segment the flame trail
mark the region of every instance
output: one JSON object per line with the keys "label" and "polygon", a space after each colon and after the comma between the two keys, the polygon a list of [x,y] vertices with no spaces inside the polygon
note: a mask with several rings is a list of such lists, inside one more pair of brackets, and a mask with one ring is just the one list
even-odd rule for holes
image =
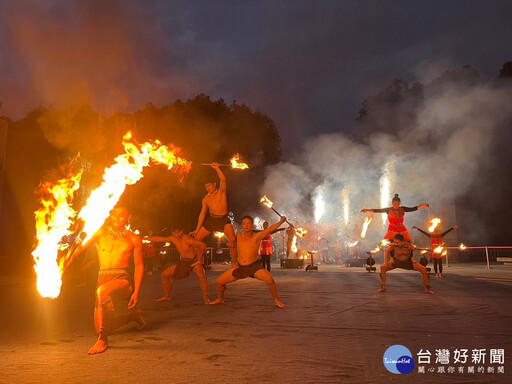
{"label": "flame trail", "polygon": [[[389,160],[384,166],[382,170],[382,175],[379,182],[380,188],[380,204],[381,208],[388,207],[391,199],[391,192],[394,187],[395,179],[396,178],[395,171],[395,164],[393,160]],[[385,225],[387,220],[387,216],[385,213],[381,213],[383,226]]]}
{"label": "flame trail", "polygon": [[85,222],[83,231],[86,235],[83,244],[87,243],[97,230],[101,227],[111,211],[119,200],[127,185],[133,185],[143,177],[142,173],[143,169],[149,165],[150,159],[157,163],[167,165],[168,169],[172,169],[177,172],[182,176],[190,171],[191,163],[175,155],[181,150],[174,147],[169,148],[158,141],[151,143],[147,142],[141,145],[137,145],[133,140],[131,132],[127,132],[123,138],[123,144],[126,153],[118,156],[115,160],[115,164],[105,170],[103,177],[103,183],[96,189],[92,192],[86,204],[79,213],[79,218]]}

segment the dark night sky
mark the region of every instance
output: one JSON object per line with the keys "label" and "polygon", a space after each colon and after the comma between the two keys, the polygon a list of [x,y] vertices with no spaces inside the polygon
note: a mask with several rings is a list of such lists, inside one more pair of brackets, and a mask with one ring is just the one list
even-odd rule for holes
{"label": "dark night sky", "polygon": [[85,100],[107,113],[117,109],[133,111],[151,102],[157,106],[204,93],[230,102],[234,100],[262,110],[274,120],[283,138],[283,147],[287,153],[303,144],[306,139],[324,133],[349,131],[363,99],[379,90],[395,76],[410,82],[427,81],[445,71],[469,64],[488,77],[495,77],[502,64],[512,58],[512,45],[507,41],[512,34],[512,2],[504,1],[311,1],[63,1],[21,1],[0,3],[0,96],[3,115],[19,118],[38,105]]}

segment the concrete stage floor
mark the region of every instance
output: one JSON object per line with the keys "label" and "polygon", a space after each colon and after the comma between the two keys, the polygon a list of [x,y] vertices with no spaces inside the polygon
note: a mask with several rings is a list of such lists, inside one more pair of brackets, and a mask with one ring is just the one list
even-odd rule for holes
{"label": "concrete stage floor", "polygon": [[[456,265],[445,268],[445,279],[431,279],[435,295],[425,295],[419,273],[397,270],[388,273],[388,291],[382,295],[376,292],[379,285],[378,275],[359,268],[350,268],[331,265],[320,266],[318,271],[309,272],[299,269],[280,269],[276,263],[272,271],[282,300],[288,307],[276,309],[264,283],[251,279],[242,280],[228,286],[225,305],[204,306],[196,276],[175,283],[172,303],[158,303],[154,300],[162,295],[159,272],[145,277],[139,305],[148,324],[144,330],[137,330],[133,323],[120,329],[110,337],[110,348],[103,354],[88,357],[87,352],[96,340],[92,320],[94,300],[92,286],[77,288],[74,280],[66,280],[60,297],[55,300],[39,298],[32,280],[0,277],[0,354],[0,383],[380,383],[512,383],[512,266],[495,265],[490,271],[483,265]],[[383,355],[387,348],[399,343],[411,351],[417,366],[411,374],[396,375],[387,371],[383,364]],[[435,364],[436,350],[448,349],[452,355],[442,374],[438,370],[441,364]],[[228,266],[217,264],[208,273],[212,300],[216,297],[213,281]],[[419,373],[417,353],[421,350],[431,352],[431,364],[423,364],[426,373]],[[454,349],[468,349],[468,363],[452,364]],[[485,349],[486,363],[471,364],[472,349]],[[504,350],[504,364],[490,364],[490,349]],[[465,372],[473,365],[476,373]],[[457,373],[460,366],[464,366],[464,374]],[[484,367],[485,373],[478,372],[478,366]],[[505,373],[497,373],[500,365]],[[447,371],[451,365],[456,372]]]}

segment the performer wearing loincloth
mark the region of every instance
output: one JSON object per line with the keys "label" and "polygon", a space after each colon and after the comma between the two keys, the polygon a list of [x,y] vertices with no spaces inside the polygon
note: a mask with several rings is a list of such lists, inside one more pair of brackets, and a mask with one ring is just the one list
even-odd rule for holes
{"label": "performer wearing loincloth", "polygon": [[184,234],[182,230],[175,230],[170,237],[161,237],[153,236],[146,238],[150,241],[155,242],[172,242],[176,247],[180,256],[180,261],[175,265],[162,272],[161,279],[164,292],[164,296],[155,301],[172,301],[171,291],[172,292],[173,281],[187,278],[193,270],[199,280],[205,305],[209,303],[209,291],[208,282],[204,268],[204,254],[206,247],[205,243],[190,236]]}
{"label": "performer wearing loincloth", "polygon": [[418,210],[429,207],[428,203],[413,207],[405,207],[401,206],[401,201],[398,194],[395,194],[392,200],[392,207],[386,208],[368,209],[364,209],[360,212],[367,213],[386,213],[388,217],[389,224],[388,231],[384,238],[388,240],[393,240],[395,235],[399,234],[403,235],[406,241],[412,241],[411,237],[409,233],[404,225],[404,217],[406,212],[410,212]]}
{"label": "performer wearing loincloth", "polygon": [[435,252],[435,249],[441,246],[443,248],[444,244],[443,238],[450,232],[459,228],[457,225],[452,227],[440,234],[438,233],[438,229],[439,228],[435,227],[433,233],[427,232],[415,226],[411,227],[417,230],[426,236],[429,237],[431,245],[431,252],[430,257],[434,265],[434,270],[437,278],[442,278],[442,270],[443,272],[442,261],[445,256],[441,253]]}
{"label": "performer wearing loincloth", "polygon": [[284,305],[278,298],[277,288],[270,272],[263,268],[258,261],[258,251],[261,240],[277,229],[280,225],[286,221],[285,216],[277,223],[260,232],[253,232],[253,219],[249,216],[245,216],[242,220],[242,233],[237,235],[237,260],[238,266],[232,267],[217,278],[216,282],[218,298],[210,304],[224,303],[224,294],[227,284],[243,278],[250,277],[263,281],[267,284],[270,292],[274,299],[275,305],[282,308]]}
{"label": "performer wearing loincloth", "polygon": [[[227,187],[226,180],[217,163],[212,163],[211,167],[216,170],[218,176],[220,181],[220,186],[217,190],[216,182],[210,182],[205,184],[205,188],[208,193],[202,200],[202,208],[200,212],[196,229],[191,235],[196,239],[200,241],[207,237],[213,231],[224,233],[229,240],[228,245],[230,251],[232,266],[236,266],[236,239],[234,229],[228,217],[226,187]],[[209,213],[209,217],[205,218],[207,213]]]}
{"label": "performer wearing loincloth", "polygon": [[[108,347],[108,335],[123,325],[131,321],[137,322],[140,329],[146,325],[140,310],[132,311],[127,314],[116,316],[114,312],[114,300],[120,300],[129,299],[128,309],[132,309],[137,305],[141,283],[144,273],[142,250],[142,243],[139,236],[125,228],[130,216],[126,208],[122,207],[116,207],[110,213],[110,226],[101,228],[85,246],[78,246],[75,252],[71,254],[65,265],[66,269],[76,257],[92,244],[96,245],[100,267],[96,292],[96,302],[94,312],[94,321],[96,330],[98,334],[98,339],[94,346],[89,350],[88,354],[96,354],[104,352]],[[129,274],[128,270],[131,259],[133,259],[135,270],[134,280]]]}
{"label": "performer wearing loincloth", "polygon": [[423,266],[415,261],[412,257],[414,247],[410,242],[406,242],[402,234],[396,234],[392,243],[386,251],[384,264],[380,266],[380,280],[381,286],[378,290],[378,292],[385,292],[386,276],[386,272],[398,268],[409,270],[416,270],[422,274],[422,278],[426,293],[433,294],[433,292],[430,287],[429,277],[427,269]]}

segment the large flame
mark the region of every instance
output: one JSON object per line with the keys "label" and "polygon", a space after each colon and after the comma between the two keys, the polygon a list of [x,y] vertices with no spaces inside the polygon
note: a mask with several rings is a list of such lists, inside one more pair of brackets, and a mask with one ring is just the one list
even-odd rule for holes
{"label": "large flame", "polygon": [[231,165],[233,169],[247,169],[249,168],[248,164],[241,162],[239,162],[240,158],[240,155],[237,153],[230,159]]}
{"label": "large flame", "polygon": [[85,244],[103,224],[109,213],[118,202],[127,185],[133,185],[143,177],[142,172],[145,167],[149,165],[150,160],[156,163],[166,165],[182,176],[190,171],[191,163],[175,155],[179,153],[180,149],[171,146],[170,148],[157,141],[153,143],[147,142],[141,145],[134,143],[131,132],[127,132],[123,138],[123,145],[126,153],[118,156],[115,160],[115,164],[105,170],[103,177],[103,183],[95,190],[91,194],[86,204],[79,213],[79,218],[83,220],[85,224],[83,230],[86,236],[83,242]]}
{"label": "large flame", "polygon": [[63,238],[71,233],[69,229],[73,218],[75,217],[76,213],[70,205],[73,197],[73,193],[79,188],[82,169],[77,174],[67,179],[60,180],[55,184],[48,182],[41,185],[39,189],[40,195],[39,201],[43,206],[35,212],[36,230],[36,234],[38,245],[32,253],[34,260],[34,267],[37,277],[37,289],[41,296],[53,298],[57,297],[60,293],[62,283],[61,278],[62,271],[57,262],[58,256],[58,251],[62,246],[62,242]]}
{"label": "large flame", "polygon": [[430,225],[428,229],[428,230],[431,234],[441,222],[441,219],[437,217],[434,217],[434,218],[430,220]]}
{"label": "large flame", "polygon": [[361,234],[361,238],[364,239],[370,223],[371,223],[372,219],[371,215],[370,217],[365,217],[365,219],[362,226]]}
{"label": "large flame", "polygon": [[[119,200],[127,185],[134,184],[142,178],[142,171],[151,162],[166,165],[175,172],[179,173],[181,178],[190,171],[191,163],[177,156],[180,150],[171,146],[167,147],[159,142],[138,144],[134,141],[130,131],[123,138],[123,143],[126,153],[116,157],[115,164],[105,170],[102,184],[92,192],[78,216],[84,223],[82,232],[85,236],[83,243],[85,244],[103,224],[109,213]],[[41,200],[43,206],[36,214],[36,222],[39,244],[33,253],[37,278],[38,291],[45,297],[57,297],[60,293],[62,269],[64,264],[63,259],[57,264],[58,247],[63,236],[68,235],[72,220],[75,216],[75,212],[70,208],[73,192],[79,188],[80,173],[70,180],[61,181],[56,187],[48,186],[46,190],[49,197]]]}
{"label": "large flame", "polygon": [[[379,182],[380,186],[380,204],[381,208],[389,207],[389,202],[391,199],[391,192],[394,186],[395,178],[395,168],[394,161],[390,160],[384,166],[382,170],[382,175]],[[380,215],[382,216],[382,224],[384,225],[386,224],[387,217],[385,213]]]}

